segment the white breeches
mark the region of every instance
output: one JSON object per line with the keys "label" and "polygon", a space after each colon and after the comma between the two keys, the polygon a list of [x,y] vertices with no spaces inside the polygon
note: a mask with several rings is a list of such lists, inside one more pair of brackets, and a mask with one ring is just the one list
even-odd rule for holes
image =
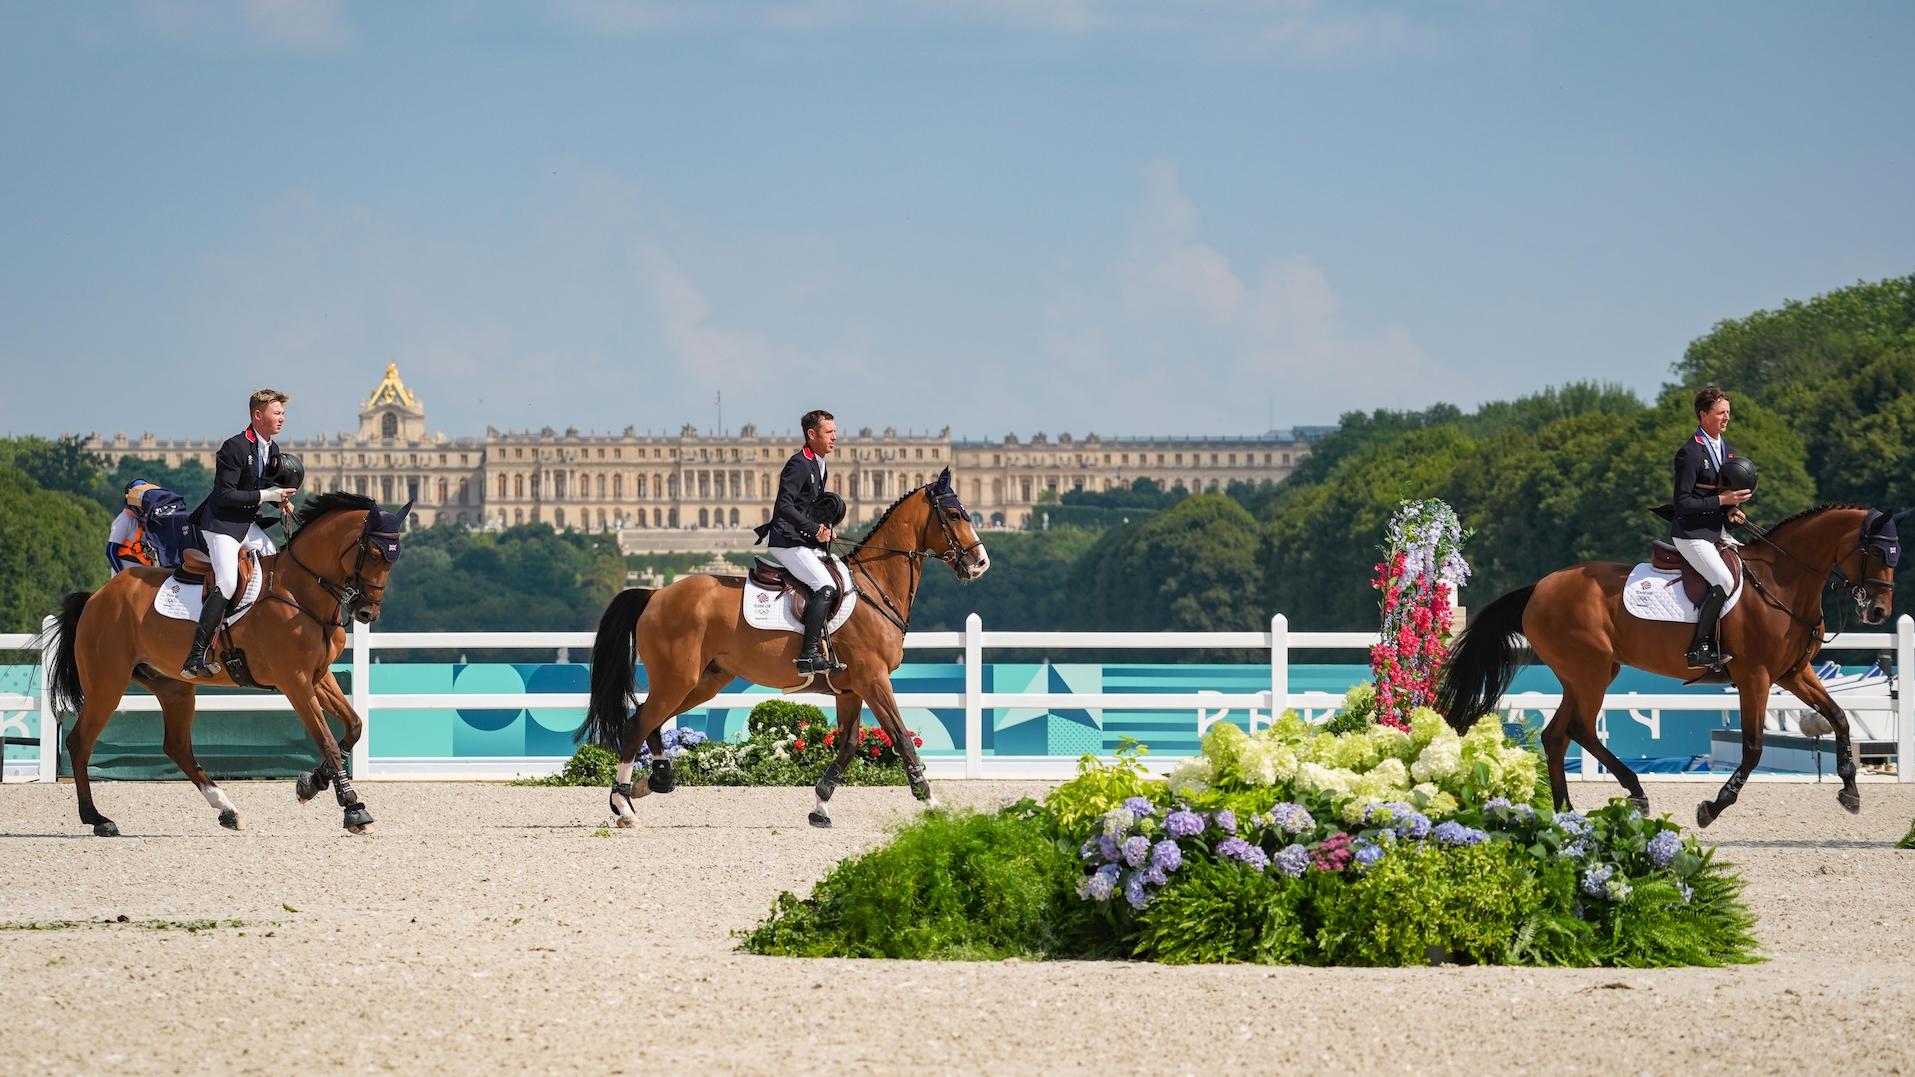
{"label": "white breeches", "polygon": [[1689,563],[1710,583],[1723,589],[1725,594],[1733,590],[1736,582],[1733,575],[1711,540],[1675,538],[1670,541]]}
{"label": "white breeches", "polygon": [[230,601],[236,596],[239,572],[239,560],[242,548],[256,550],[263,555],[275,552],[274,543],[255,525],[250,526],[244,540],[239,540],[211,531],[203,532],[214,573],[216,586],[224,597]]}
{"label": "white breeches", "polygon": [[815,591],[827,587],[836,587],[837,583],[825,565],[825,555],[820,551],[806,547],[784,547],[771,549],[771,553],[785,569]]}

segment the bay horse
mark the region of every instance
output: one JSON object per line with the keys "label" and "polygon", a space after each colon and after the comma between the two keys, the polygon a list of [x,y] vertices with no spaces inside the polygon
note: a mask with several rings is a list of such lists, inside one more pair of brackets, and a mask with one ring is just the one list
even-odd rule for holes
{"label": "bay horse", "polygon": [[[593,648],[589,707],[575,739],[589,739],[618,753],[619,765],[609,800],[618,827],[635,826],[634,798],[669,792],[676,786],[660,733],[665,722],[714,698],[734,678],[792,691],[805,683],[794,667],[802,638],[794,633],[754,628],[743,622],[743,578],[693,574],[660,589],[628,589],[615,596],[601,618]],[[946,470],[933,483],[911,490],[889,507],[844,558],[859,598],[849,618],[831,637],[831,647],[847,668],[822,678],[836,701],[838,754],[815,785],[816,805],[808,818],[813,826],[830,827],[827,803],[855,753],[861,710],[868,705],[899,751],[913,795],[934,807],[936,802],[892,691],[890,676],[903,661],[903,641],[928,556],[945,562],[961,580],[975,580],[987,570],[990,561]],[[635,758],[646,743],[653,754],[652,772],[638,790],[631,782]],[[642,661],[649,678],[648,696],[634,711],[636,661]]]}
{"label": "bay horse", "polygon": [[[1835,735],[1840,804],[1852,814],[1861,810],[1847,716],[1814,673],[1814,658],[1824,640],[1823,591],[1832,574],[1849,593],[1864,624],[1879,625],[1891,614],[1900,517],[1854,505],[1830,504],[1797,513],[1765,533],[1751,527],[1759,543],[1742,548],[1745,593],[1717,625],[1723,649],[1734,657],[1722,668],[1739,693],[1742,758],[1713,800],[1697,805],[1697,826],[1706,827],[1735,801],[1762,754],[1765,717],[1773,684],[1787,689],[1820,716]],[[1451,727],[1463,732],[1501,700],[1516,669],[1527,662],[1521,639],[1555,673],[1562,685],[1563,701],[1542,731],[1554,801],[1559,810],[1570,807],[1564,763],[1572,739],[1610,770],[1640,809],[1648,806],[1638,777],[1599,740],[1596,725],[1607,687],[1623,665],[1686,680],[1723,681],[1725,674],[1705,674],[1686,668],[1685,653],[1694,625],[1641,619],[1623,609],[1622,592],[1633,565],[1590,561],[1565,568],[1498,598],[1471,620],[1440,675],[1437,704]]]}
{"label": "bay horse", "polygon": [[[244,652],[251,681],[285,695],[321,754],[319,766],[297,778],[296,794],[304,804],[330,785],[344,814],[343,826],[352,833],[365,833],[373,821],[349,780],[344,762],[365,728],[329,669],[346,645],[346,623],[377,620],[391,569],[399,554],[399,535],[410,505],[395,514],[382,511],[373,500],[342,491],[311,496],[295,515],[298,526],[280,552],[260,558],[261,590],[252,610],[229,629],[232,646]],[[117,836],[119,827],[93,803],[88,767],[91,750],[131,683],[136,681],[159,698],[164,722],[164,750],[218,813],[222,827],[242,829],[238,809],[195,759],[191,735],[198,686],[237,684],[224,664],[213,676],[183,680],[176,675],[192,642],[196,623],[164,616],[154,609],[156,595],[173,574],[169,569],[135,568],[119,573],[98,591],[67,594],[51,631],[58,639],[48,690],[55,711],[78,713],[65,745],[71,758],[81,820],[99,836]],[[342,739],[336,743],[324,714],[331,713],[345,726]]]}

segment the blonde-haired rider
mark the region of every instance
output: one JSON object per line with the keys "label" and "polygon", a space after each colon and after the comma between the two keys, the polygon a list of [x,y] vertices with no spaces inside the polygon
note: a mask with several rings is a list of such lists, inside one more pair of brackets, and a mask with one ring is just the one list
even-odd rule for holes
{"label": "blonde-haired rider", "polygon": [[237,591],[241,550],[271,551],[271,544],[256,522],[262,506],[287,503],[296,491],[271,484],[269,477],[277,470],[279,451],[273,440],[283,426],[288,394],[272,389],[259,389],[248,400],[249,425],[223,443],[217,455],[213,490],[194,512],[194,520],[203,535],[216,582],[203,607],[191,649],[179,674],[188,679],[213,673],[206,657],[208,646]]}

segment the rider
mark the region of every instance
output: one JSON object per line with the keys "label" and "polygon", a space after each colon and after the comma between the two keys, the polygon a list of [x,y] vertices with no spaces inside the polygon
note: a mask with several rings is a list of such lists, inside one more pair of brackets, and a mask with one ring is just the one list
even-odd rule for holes
{"label": "rider", "polygon": [[1699,391],[1693,400],[1699,426],[1674,457],[1674,512],[1671,525],[1671,543],[1712,587],[1699,608],[1694,637],[1686,658],[1689,668],[1714,668],[1732,660],[1719,646],[1717,624],[1722,607],[1737,582],[1717,549],[1727,525],[1745,523],[1740,506],[1753,496],[1753,490],[1720,490],[1720,473],[1724,463],[1736,454],[1723,435],[1732,415],[1729,394],[1713,384]]}
{"label": "rider", "polygon": [[755,529],[760,541],[768,541],[773,557],[791,574],[814,592],[805,609],[804,642],[796,663],[799,674],[830,673],[845,667],[824,655],[822,648],[823,628],[837,591],[835,581],[826,566],[826,552],[833,537],[831,525],[814,520],[813,504],[826,492],[826,458],[834,449],[837,435],[835,419],[828,411],[811,410],[800,419],[806,444],[789,458],[782,471],[771,520]]}
{"label": "rider", "polygon": [[203,535],[215,578],[215,590],[207,596],[187,660],[180,671],[187,679],[211,674],[206,654],[210,641],[237,591],[241,550],[269,551],[272,545],[256,523],[262,505],[287,502],[296,491],[272,484],[271,477],[279,468],[279,451],[272,439],[283,426],[287,394],[271,389],[259,389],[249,396],[249,427],[224,441],[217,455],[213,490],[194,512],[194,520]]}

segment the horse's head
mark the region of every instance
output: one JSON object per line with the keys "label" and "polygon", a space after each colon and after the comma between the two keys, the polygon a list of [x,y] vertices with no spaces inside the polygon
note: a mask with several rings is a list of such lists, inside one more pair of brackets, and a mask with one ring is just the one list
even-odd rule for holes
{"label": "horse's head", "polygon": [[960,578],[971,581],[983,575],[989,566],[988,553],[956,491],[949,468],[945,468],[936,480],[923,488],[929,511],[920,534],[920,548],[946,561]]}
{"label": "horse's head", "polygon": [[1862,620],[1865,624],[1876,625],[1885,622],[1891,614],[1894,588],[1894,573],[1900,554],[1899,525],[1907,513],[1891,514],[1870,508],[1864,516],[1856,549],[1845,557],[1837,567],[1848,580]]}
{"label": "horse's head", "polygon": [[292,540],[286,550],[318,577],[322,587],[339,602],[341,623],[349,618],[368,625],[379,618],[388,577],[401,552],[401,534],[411,509],[411,501],[396,513],[385,512],[369,499],[350,494],[328,493],[308,501],[300,510],[296,552]]}

